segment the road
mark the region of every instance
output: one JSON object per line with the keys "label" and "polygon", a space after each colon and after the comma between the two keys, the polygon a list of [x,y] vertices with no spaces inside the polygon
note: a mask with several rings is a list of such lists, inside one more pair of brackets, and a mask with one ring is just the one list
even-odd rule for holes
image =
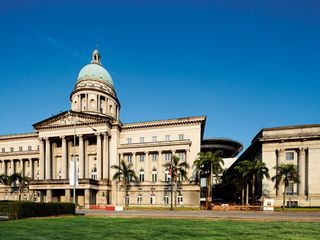
{"label": "road", "polygon": [[157,210],[131,210],[120,212],[116,212],[101,210],[92,210],[82,209],[77,211],[78,214],[84,214],[90,216],[122,217],[132,217],[155,218],[172,218],[195,219],[218,219],[241,220],[264,221],[301,221],[320,222],[320,212],[278,212],[280,211],[271,212],[255,211],[257,212],[233,211],[179,211]]}

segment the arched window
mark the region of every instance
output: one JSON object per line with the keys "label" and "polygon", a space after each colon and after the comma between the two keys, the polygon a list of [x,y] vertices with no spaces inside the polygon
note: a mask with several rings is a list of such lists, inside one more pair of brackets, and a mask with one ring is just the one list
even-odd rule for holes
{"label": "arched window", "polygon": [[153,169],[152,174],[152,182],[157,182],[157,170],[155,169]]}
{"label": "arched window", "polygon": [[90,108],[91,110],[95,110],[95,101],[96,100],[92,99],[90,101]]}
{"label": "arched window", "polygon": [[144,182],[144,171],[142,168],[139,173],[139,180],[140,182]]}

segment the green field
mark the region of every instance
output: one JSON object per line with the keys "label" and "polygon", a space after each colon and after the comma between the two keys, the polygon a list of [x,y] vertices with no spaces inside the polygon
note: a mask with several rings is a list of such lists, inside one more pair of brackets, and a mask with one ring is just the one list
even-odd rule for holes
{"label": "green field", "polygon": [[319,239],[320,229],[320,223],[316,222],[265,222],[214,220],[167,219],[129,218],[84,217],[79,216],[77,217],[43,218],[18,220],[14,221],[4,221],[0,222],[0,239],[7,240],[30,239],[35,240],[56,239],[68,239],[66,240],[78,239],[83,240],[88,239],[92,240],[99,239],[118,239],[116,240],[126,239],[226,239]]}

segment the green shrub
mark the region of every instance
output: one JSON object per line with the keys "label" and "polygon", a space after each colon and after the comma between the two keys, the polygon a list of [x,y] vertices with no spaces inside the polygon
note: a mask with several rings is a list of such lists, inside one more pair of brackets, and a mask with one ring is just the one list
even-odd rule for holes
{"label": "green shrub", "polygon": [[0,201],[0,215],[5,215],[9,217],[9,219],[17,219],[33,217],[40,217],[60,215],[69,214],[75,214],[75,205],[72,203],[40,203],[20,201]]}

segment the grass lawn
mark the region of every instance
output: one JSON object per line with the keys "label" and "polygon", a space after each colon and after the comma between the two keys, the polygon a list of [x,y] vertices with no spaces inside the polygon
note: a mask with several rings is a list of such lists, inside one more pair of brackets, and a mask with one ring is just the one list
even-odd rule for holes
{"label": "grass lawn", "polygon": [[116,240],[126,239],[226,239],[319,239],[320,229],[320,223],[316,222],[261,222],[239,221],[216,220],[164,219],[134,218],[115,218],[78,216],[78,217],[43,218],[18,220],[14,221],[4,221],[0,222],[0,239],[6,240],[33,239],[31,240],[60,239],[68,239],[66,240],[78,239],[83,240],[88,239],[92,240],[99,239],[118,239]]}

